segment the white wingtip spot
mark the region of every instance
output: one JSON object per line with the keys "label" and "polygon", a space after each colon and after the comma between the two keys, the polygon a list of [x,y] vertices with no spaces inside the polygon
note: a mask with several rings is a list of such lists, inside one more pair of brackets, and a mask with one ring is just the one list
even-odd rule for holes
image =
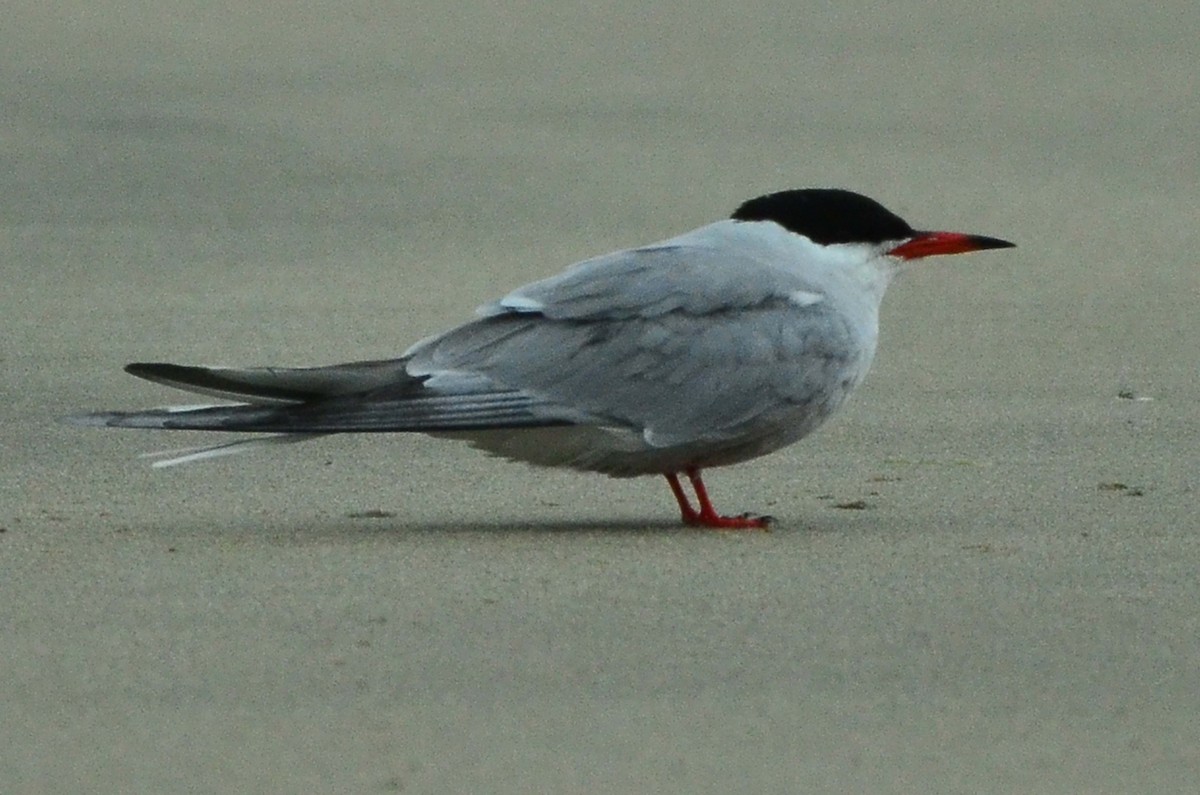
{"label": "white wingtip spot", "polygon": [[479,314],[485,317],[490,317],[496,315],[505,315],[510,312],[539,312],[546,309],[546,305],[540,301],[532,298],[528,298],[514,293],[503,298],[494,303],[479,307]]}
{"label": "white wingtip spot", "polygon": [[192,404],[188,405],[172,405],[159,407],[151,411],[162,411],[168,413],[185,413],[210,409],[228,407],[229,404]]}
{"label": "white wingtip spot", "polygon": [[788,295],[789,302],[797,306],[805,307],[814,305],[824,300],[824,296],[820,294],[803,290],[796,290]]}

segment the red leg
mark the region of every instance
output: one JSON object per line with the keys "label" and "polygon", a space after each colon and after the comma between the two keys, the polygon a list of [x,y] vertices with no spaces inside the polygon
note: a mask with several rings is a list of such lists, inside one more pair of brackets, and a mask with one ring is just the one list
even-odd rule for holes
{"label": "red leg", "polygon": [[675,472],[665,475],[680,507],[683,522],[691,526],[698,526],[721,529],[767,529],[770,521],[770,517],[745,515],[737,517],[727,517],[719,515],[712,505],[698,469],[693,468],[685,471],[694,489],[699,505],[699,511],[692,508]]}
{"label": "red leg", "polygon": [[691,505],[680,483],[676,473],[667,473],[665,476],[678,503],[681,513],[682,521],[688,525],[697,525],[700,521],[700,515]]}

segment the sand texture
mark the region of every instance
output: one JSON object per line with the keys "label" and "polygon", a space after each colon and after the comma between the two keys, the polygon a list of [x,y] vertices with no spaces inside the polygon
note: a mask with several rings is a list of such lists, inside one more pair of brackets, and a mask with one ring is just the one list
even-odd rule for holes
{"label": "sand texture", "polygon": [[[1193,792],[1200,775],[1199,265],[1199,4],[946,4],[640,4],[252,3],[15,2],[0,29],[0,529],[0,791],[7,793]],[[708,476],[718,508],[777,516],[771,534],[684,530],[662,479],[624,481],[524,468],[425,437],[337,438],[169,471],[150,470],[138,453],[201,443],[200,436],[74,429],[55,420],[70,411],[167,405],[181,395],[120,373],[126,361],[301,365],[393,356],[421,337],[468,318],[474,306],[589,255],[664,238],[726,215],[748,196],[796,186],[843,186],[874,196],[918,226],[1004,236],[1018,249],[924,263],[890,290],[875,369],[847,409],[819,434],[775,456]]]}

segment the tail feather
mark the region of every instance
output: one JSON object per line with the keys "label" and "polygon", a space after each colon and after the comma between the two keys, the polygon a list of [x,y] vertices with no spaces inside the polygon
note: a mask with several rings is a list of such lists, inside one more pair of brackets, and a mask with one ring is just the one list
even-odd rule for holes
{"label": "tail feather", "polygon": [[397,386],[410,382],[415,386],[422,380],[409,375],[405,369],[406,359],[357,362],[319,367],[301,368],[266,367],[242,368],[180,365],[168,363],[133,363],[126,366],[125,371],[143,379],[196,393],[264,405],[301,403],[319,398],[365,392],[385,386]]}
{"label": "tail feather", "polygon": [[228,431],[251,430],[234,423],[249,421],[248,415],[260,417],[269,416],[273,408],[249,404],[201,404],[163,407],[132,412],[98,412],[64,417],[66,423],[82,427],[115,427],[160,430],[224,430]]}
{"label": "tail feather", "polygon": [[413,377],[405,369],[407,358],[311,368],[256,368],[242,369],[186,366],[162,363],[135,363],[125,369],[133,375],[189,391],[236,399],[238,403],[173,406],[139,411],[91,413],[64,418],[78,426],[261,433],[269,436],[153,454],[156,469],[204,460],[262,447],[298,442],[328,434],[359,432],[411,432],[432,433],[560,426],[591,422],[594,418],[523,391],[504,388],[479,374],[449,371]]}
{"label": "tail feather", "polygon": [[295,433],[253,437],[214,445],[141,453],[140,458],[162,458],[150,465],[157,469],[197,462],[268,447],[302,442],[317,438],[324,434],[309,434]]}
{"label": "tail feather", "polygon": [[278,406],[245,404],[174,407],[128,412],[104,412],[67,417],[65,421],[78,426],[152,429],[278,433],[330,433],[427,432],[528,427],[574,424],[568,413],[536,398],[516,391],[503,391],[488,394],[434,395],[388,399],[357,395]]}

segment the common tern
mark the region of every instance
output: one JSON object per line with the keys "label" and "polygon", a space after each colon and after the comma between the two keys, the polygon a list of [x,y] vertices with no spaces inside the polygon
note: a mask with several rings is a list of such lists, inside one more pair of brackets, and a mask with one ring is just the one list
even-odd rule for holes
{"label": "common tern", "polygon": [[[477,319],[414,344],[398,358],[299,368],[266,367],[236,368],[135,362],[124,369],[137,377],[238,403],[90,414],[69,418],[75,425],[271,434],[189,451],[158,461],[155,466],[179,464],[261,446],[341,433],[414,432],[461,440],[497,456],[541,466],[562,467],[620,477],[659,475],[666,477],[686,524],[714,528],[767,528],[770,516],[723,516],[714,509],[701,476],[703,469],[734,464],[774,452],[807,436],[834,412],[866,375],[877,347],[879,309],[886,287],[904,264],[924,257],[1012,247],[1012,242],[980,235],[918,230],[871,198],[841,189],[797,189],[746,200],[729,218],[653,244],[587,259],[556,276],[533,282],[477,309]],[[681,475],[692,485],[696,506],[685,491]]]}

